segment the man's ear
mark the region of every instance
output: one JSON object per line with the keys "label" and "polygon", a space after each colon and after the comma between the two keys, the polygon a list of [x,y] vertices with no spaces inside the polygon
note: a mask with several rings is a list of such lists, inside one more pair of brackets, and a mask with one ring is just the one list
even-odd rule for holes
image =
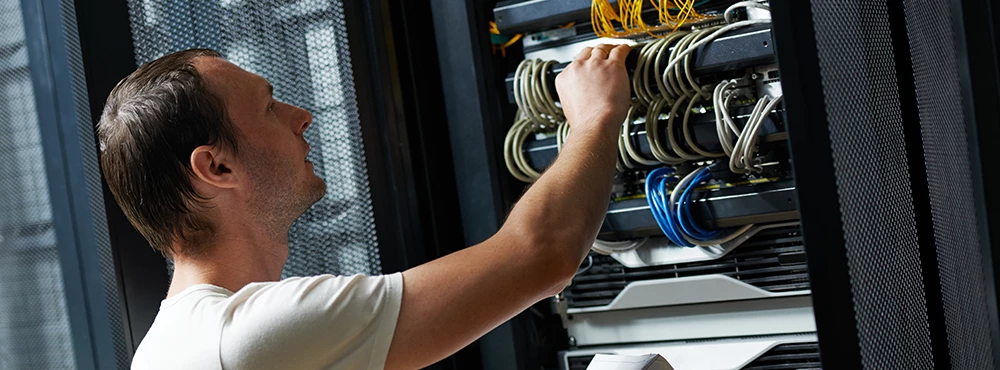
{"label": "man's ear", "polygon": [[228,152],[216,146],[203,145],[194,149],[190,157],[191,167],[196,178],[210,185],[220,188],[234,188],[238,186],[238,180],[237,176],[233,171],[232,157]]}

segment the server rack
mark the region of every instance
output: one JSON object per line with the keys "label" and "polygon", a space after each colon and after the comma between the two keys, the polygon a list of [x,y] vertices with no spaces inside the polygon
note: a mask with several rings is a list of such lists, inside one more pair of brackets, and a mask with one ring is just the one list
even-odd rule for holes
{"label": "server rack", "polygon": [[[809,270],[808,312],[817,334],[791,334],[814,339],[808,354],[794,352],[805,363],[783,363],[790,368],[809,367],[821,360],[825,368],[996,368],[998,342],[995,262],[991,192],[984,188],[996,174],[983,165],[994,152],[983,149],[996,127],[997,81],[997,6],[986,1],[950,1],[945,8],[918,1],[802,1],[772,0],[770,35],[786,100],[779,115],[785,125],[795,179],[794,220],[798,220]],[[457,76],[442,76],[455,157],[457,186],[479,196],[458,198],[463,209],[483,206],[482,199],[502,199],[505,211],[521,188],[506,176],[499,154],[504,130],[515,119],[508,76],[525,56],[555,59],[568,53],[545,39],[565,38],[564,45],[581,42],[580,33],[558,27],[570,22],[586,22],[590,2],[516,1],[436,5],[440,23],[464,14],[472,18],[460,27],[436,25],[442,73],[467,65]],[[587,353],[636,353],[691,342],[688,333],[670,337],[633,328],[629,323],[653,327],[673,318],[692,319],[686,308],[707,310],[703,302],[680,297],[674,306],[642,299],[671,289],[631,285],[631,296],[590,297],[579,278],[552,304],[551,316],[561,311],[567,338],[557,326],[547,335],[517,335],[515,328],[546,318],[520,318],[482,340],[503,353],[484,353],[483,368],[553,366],[544,358],[557,348],[561,368],[584,369]],[[506,58],[490,54],[486,32],[489,19],[508,35],[524,32],[522,47],[508,48]],[[605,256],[589,263],[620,275],[647,273],[649,255],[608,262]],[[530,165],[541,168],[553,158],[552,143],[527,140],[525,154]],[[462,213],[463,227],[487,236],[500,222]],[[602,236],[643,221],[610,212]],[[748,297],[728,292],[719,294],[744,304],[798,299],[804,296],[745,301]],[[707,311],[736,312],[721,296]],[[454,87],[450,85],[474,75],[476,83]],[[706,335],[718,341],[736,334],[720,332]]]}
{"label": "server rack", "polygon": [[[483,369],[584,366],[580,356],[602,349],[621,350],[619,343],[655,342],[673,344],[680,340],[730,338],[751,335],[790,335],[800,341],[814,331],[808,283],[777,293],[734,282],[708,260],[718,262],[724,254],[713,256],[618,256],[632,265],[600,255],[589,258],[591,272],[585,272],[551,305],[545,301],[532,309],[538,314],[521,316],[482,339]],[[495,8],[476,3],[437,5],[433,9],[449,27],[436,26],[445,98],[449,114],[460,199],[463,209],[486,199],[503,198],[502,211],[508,209],[523,186],[506,173],[501,157],[504,135],[515,113],[510,97],[511,73],[523,57],[518,50],[508,50],[507,58],[492,54],[485,39],[487,21],[493,19],[500,27],[520,31],[545,31],[567,21],[564,14],[547,18],[538,15],[571,2],[514,2],[497,3]],[[769,28],[754,28],[741,33],[737,43],[727,39],[695,62],[699,71],[714,72],[774,64],[774,52],[767,46],[771,38]],[[797,234],[797,208],[788,196],[777,192],[791,185],[769,184],[774,187],[763,192],[775,199],[763,202],[776,217],[768,220],[784,228],[771,235],[762,234],[758,239],[779,237],[791,251],[802,246]],[[648,213],[633,210],[643,202],[613,202],[622,212],[610,212],[602,235],[622,234],[623,229],[635,229],[631,236],[643,236],[658,232]],[[592,287],[606,284],[603,271],[630,276],[660,276],[653,282],[642,277],[616,292],[600,291],[606,296],[595,299]],[[760,216],[741,214],[748,206],[726,203],[727,199],[759,200],[767,197],[738,197],[734,194],[718,193],[718,206],[703,211],[716,214],[734,211],[728,219],[739,225],[741,218]],[[542,169],[555,155],[552,138],[528,142],[527,156],[531,163]],[[538,42],[528,34],[522,50],[528,55],[572,55],[573,51],[559,51],[559,43]],[[696,285],[719,293],[714,295],[696,294],[665,301],[647,298],[659,294],[691,289]],[[456,12],[476,12],[463,31],[479,32],[469,44],[456,44],[467,36],[456,31]],[[722,325],[722,318],[737,311],[763,325],[745,325],[739,320]],[[465,230],[485,227],[480,215],[462,213]],[[682,279],[664,279],[668,274],[701,269],[709,275],[692,274]],[[783,130],[780,116],[767,123],[772,135]],[[484,239],[499,227],[496,217],[486,224],[489,232],[480,233]],[[685,322],[707,330],[700,334],[680,329]],[[734,63],[723,56],[734,52],[746,56]],[[742,258],[737,247],[728,261],[733,264]],[[471,200],[460,197],[462,188],[470,188]],[[758,248],[768,248],[775,243],[755,240]],[[479,74],[475,84],[457,82],[470,80],[472,74]],[[579,42],[579,36],[570,36],[563,44]],[[532,335],[517,333],[526,327],[535,329]],[[676,261],[672,269],[664,269],[663,262]],[[519,24],[518,14],[533,18]],[[727,325],[742,326],[739,330],[729,331]],[[642,151],[648,150],[642,141],[636,143]],[[743,249],[756,254],[753,244]],[[805,275],[804,267],[790,267]],[[563,353],[554,362],[552,352]],[[545,335],[538,335],[539,327],[547,331]],[[518,12],[515,7],[534,7]],[[485,192],[500,185],[500,191]],[[566,325],[551,325],[555,319]],[[641,328],[628,322],[643,323]],[[550,73],[559,73],[558,65]],[[675,333],[663,335],[664,329]]]}

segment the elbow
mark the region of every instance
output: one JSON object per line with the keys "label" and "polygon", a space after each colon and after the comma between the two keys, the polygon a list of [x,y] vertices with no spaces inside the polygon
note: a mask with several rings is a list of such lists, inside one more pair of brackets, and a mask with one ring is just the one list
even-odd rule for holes
{"label": "elbow", "polygon": [[539,270],[542,275],[540,279],[543,296],[541,298],[551,297],[557,295],[570,285],[580,266],[580,260],[579,253],[557,253],[552,250],[556,249],[553,244],[534,244],[537,246],[542,245],[546,246],[545,251],[540,252],[545,255],[538,257],[542,265]]}
{"label": "elbow", "polygon": [[[549,297],[557,295],[570,285],[580,267],[581,261],[581,253],[582,247],[580,247],[576,244],[563,244],[575,251],[568,253],[561,253],[556,256],[549,257],[551,262],[548,265],[550,266],[546,280],[550,284],[545,292],[545,297]],[[547,248],[551,250],[556,248]]]}
{"label": "elbow", "polygon": [[574,267],[570,274],[564,274],[559,276],[554,279],[554,283],[544,293],[544,297],[552,297],[557,295],[569,287],[579,267]]}
{"label": "elbow", "polygon": [[559,235],[563,233],[533,228],[528,230],[520,230],[512,233],[512,238],[523,252],[522,256],[529,256],[531,267],[541,290],[542,298],[553,296],[561,292],[569,285],[579,268],[586,249],[581,238],[570,235]]}

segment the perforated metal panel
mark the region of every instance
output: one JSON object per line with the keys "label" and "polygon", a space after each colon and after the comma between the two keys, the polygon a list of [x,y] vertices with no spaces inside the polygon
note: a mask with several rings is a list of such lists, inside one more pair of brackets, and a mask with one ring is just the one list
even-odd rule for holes
{"label": "perforated metal panel", "polygon": [[78,140],[81,150],[81,159],[84,167],[83,172],[86,182],[87,199],[94,236],[94,248],[92,252],[97,254],[101,276],[101,290],[109,324],[107,329],[111,336],[117,369],[128,369],[131,361],[124,326],[119,324],[122,313],[122,304],[120,300],[117,271],[115,267],[115,258],[111,248],[98,154],[91,115],[86,76],[79,39],[74,0],[62,0],[59,4],[59,19],[62,23],[65,39],[61,46],[65,50],[70,69],[68,75],[71,80],[73,101],[78,137],[69,139]]}
{"label": "perforated metal panel", "polygon": [[953,33],[949,8],[928,0],[912,0],[904,2],[922,134],[941,284],[949,351],[953,369],[986,369],[992,367],[993,357],[987,312],[987,303],[980,251],[979,226],[975,211],[966,130],[966,120],[963,114]]}
{"label": "perforated metal panel", "polygon": [[871,1],[813,0],[812,11],[836,180],[862,363],[866,369],[912,369],[933,367],[930,340],[910,183],[886,2]]}
{"label": "perforated metal panel", "polygon": [[382,272],[362,140],[342,2],[330,0],[271,1],[230,0],[189,2],[185,0],[129,0],[135,49],[138,63],[144,63],[171,52],[196,47],[208,47],[222,52],[228,59],[247,70],[262,75],[274,85],[276,99],[305,108],[313,114],[314,120],[305,135],[312,148],[309,159],[313,162],[317,173],[328,185],[328,194],[295,223],[290,232],[290,256],[283,276],[325,273],[344,274],[362,273],[377,274]]}
{"label": "perforated metal panel", "polygon": [[30,71],[19,0],[0,0],[0,369],[74,369],[75,365],[66,306],[62,274],[56,244],[49,193]]}

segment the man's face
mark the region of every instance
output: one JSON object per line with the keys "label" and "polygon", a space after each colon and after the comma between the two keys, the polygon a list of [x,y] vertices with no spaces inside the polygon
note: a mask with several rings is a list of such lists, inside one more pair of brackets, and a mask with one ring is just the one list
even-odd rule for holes
{"label": "man's face", "polygon": [[209,89],[224,102],[228,116],[240,132],[238,160],[248,175],[248,199],[261,221],[276,224],[268,226],[286,227],[326,193],[325,182],[314,174],[313,164],[306,159],[309,147],[302,135],[313,119],[310,113],[298,107],[277,101],[272,97],[273,87],[264,78],[246,71],[221,58],[201,57],[194,60],[195,66],[206,80]]}

